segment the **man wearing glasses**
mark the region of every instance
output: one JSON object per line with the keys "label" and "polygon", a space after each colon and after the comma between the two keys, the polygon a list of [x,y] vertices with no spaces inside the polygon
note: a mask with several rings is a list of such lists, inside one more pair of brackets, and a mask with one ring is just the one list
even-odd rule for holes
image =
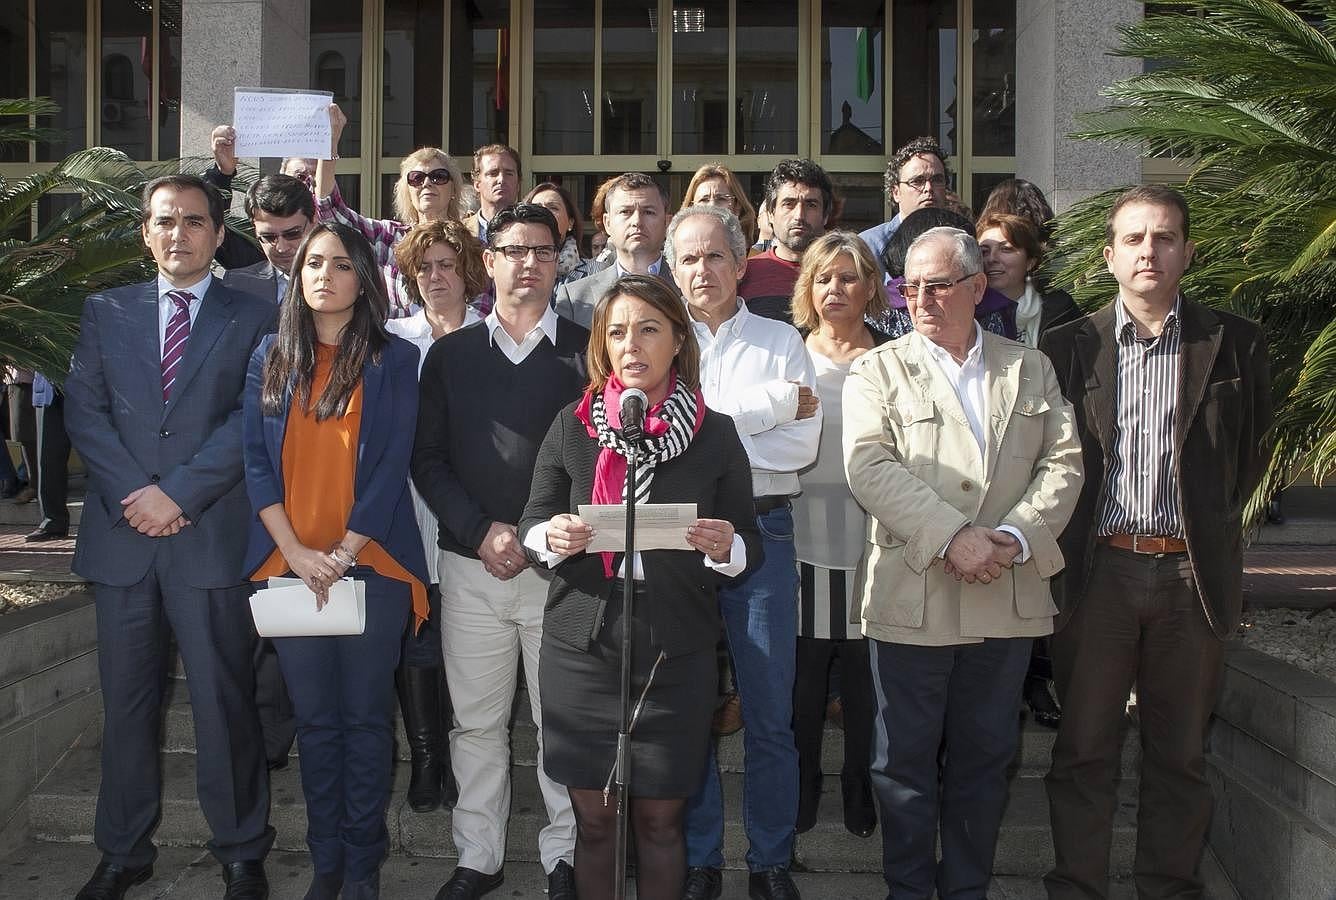
{"label": "man wearing glasses", "polygon": [[262,176],[248,191],[245,198],[245,209],[252,223],[265,259],[251,265],[228,270],[223,277],[224,285],[280,304],[287,291],[291,270],[299,245],[312,227],[315,216],[314,201],[309,187],[297,178],[285,175]]}
{"label": "man wearing glasses", "polygon": [[548,304],[556,276],[558,226],[550,210],[523,202],[501,210],[491,221],[491,245],[483,253],[485,266],[496,287],[496,302],[485,320],[444,335],[428,352],[419,375],[421,396],[411,472],[419,492],[439,520],[441,623],[445,669],[457,725],[450,734],[451,758],[460,793],[452,818],[452,832],[460,863],[436,900],[472,900],[502,885],[511,790],[509,720],[516,683],[517,662],[523,661],[533,719],[539,727],[538,777],[548,818],[538,837],[550,900],[574,900],[574,818],[567,790],[549,779],[543,768],[538,664],[549,571],[530,566],[516,528],[527,499],[538,449],[558,411],[580,395],[588,381],[584,355],[590,334],[583,328],[557,316]]}
{"label": "man wearing glasses", "polygon": [[[973,317],[987,284],[978,242],[961,230],[941,227],[926,231],[910,247],[902,286],[915,331],[861,355],[853,364],[843,394],[843,446],[850,489],[871,518],[864,552],[861,612],[863,632],[868,638],[877,704],[872,773],[883,834],[883,874],[891,897],[985,897],[1007,791],[1007,771],[1018,741],[1016,714],[1034,637],[1051,633],[1056,612],[1048,581],[1064,564],[1056,539],[1074,510],[1082,482],[1082,461],[1072,408],[1062,395],[1053,367],[1044,354],[983,330]],[[934,853],[940,832],[941,862]]]}
{"label": "man wearing glasses", "polygon": [[868,246],[885,276],[884,252],[892,236],[906,217],[918,209],[944,205],[947,192],[948,180],[945,166],[946,156],[934,137],[917,137],[901,147],[888,162],[884,178],[884,185],[887,196],[897,208],[896,214],[888,221],[861,232],[860,236]]}

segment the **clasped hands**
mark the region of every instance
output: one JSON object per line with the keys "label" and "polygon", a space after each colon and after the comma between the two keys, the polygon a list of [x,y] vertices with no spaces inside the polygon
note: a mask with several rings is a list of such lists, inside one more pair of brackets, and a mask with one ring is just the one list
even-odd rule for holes
{"label": "clasped hands", "polygon": [[322,551],[304,545],[283,554],[290,568],[315,595],[317,611],[328,603],[328,593],[330,588],[343,577],[350,567],[345,560],[340,559],[334,550]]}
{"label": "clasped hands", "polygon": [[967,525],[956,533],[946,548],[945,571],[959,581],[988,583],[1000,577],[1004,568],[1010,568],[1022,549],[1019,540],[1012,534],[985,526]]}
{"label": "clasped hands", "polygon": [[183,514],[182,510],[157,484],[150,484],[133,491],[120,501],[123,508],[123,519],[140,533],[150,537],[172,536],[191,523]]}
{"label": "clasped hands", "polygon": [[[687,529],[687,544],[703,553],[716,563],[721,564],[730,561],[734,530],[732,524],[726,520],[699,518]],[[547,544],[550,551],[565,557],[584,551],[595,534],[593,527],[574,514],[561,513],[549,520],[547,534]]]}

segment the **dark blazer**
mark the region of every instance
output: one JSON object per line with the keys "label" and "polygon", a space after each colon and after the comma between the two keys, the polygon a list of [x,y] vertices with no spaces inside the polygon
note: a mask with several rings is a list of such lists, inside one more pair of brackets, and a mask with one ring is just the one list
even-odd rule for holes
{"label": "dark blazer", "polygon": [[[591,327],[596,304],[619,278],[619,273],[615,263],[586,277],[563,283],[556,287],[553,306],[558,315],[576,323],[587,329]],[[659,277],[675,291],[681,293],[668,272],[666,259],[660,263]]]}
{"label": "dark blazer", "polygon": [[[187,583],[196,588],[225,588],[242,584],[243,530],[250,511],[242,481],[241,448],[242,397],[248,360],[257,344],[274,327],[275,305],[229,290],[215,277],[201,302],[168,404],[162,398],[157,280],[94,294],[86,300],[66,391],[65,418],[71,441],[88,467],[89,485],[72,569],[93,582],[125,587],[144,579],[160,541],[170,541]],[[120,499],[150,483],[158,485],[183,511],[192,524],[174,536],[154,539],[140,534],[123,519]]]}
{"label": "dark blazer", "polygon": [[1074,321],[1082,316],[1082,312],[1068,292],[1060,290],[1049,290],[1041,293],[1041,311],[1038,331],[1041,336],[1051,329]]}
{"label": "dark blazer", "polygon": [[[364,362],[362,417],[359,431],[353,505],[346,528],[371,538],[423,584],[429,583],[423,546],[409,489],[409,468],[418,403],[417,379],[418,349],[411,343],[392,335],[378,363],[369,358]],[[284,501],[282,450],[292,395],[289,389],[282,412],[274,415],[263,414],[260,403],[264,364],[275,337],[267,337],[252,354],[246,381],[243,430],[246,487],[252,509],[244,570],[248,578],[272,553],[276,545],[259,518],[258,511]]]}
{"label": "dark blazer", "polygon": [[[225,231],[224,241],[215,254],[215,260],[227,270],[239,269],[268,262],[265,255],[258,245],[229,226]],[[225,207],[230,200],[232,183],[235,176],[223,175],[215,163],[201,177],[224,193]]]}
{"label": "dark blazer", "polygon": [[[1262,440],[1270,425],[1272,408],[1267,350],[1264,335],[1255,323],[1230,313],[1206,307],[1183,298],[1180,309],[1181,333],[1179,390],[1174,425],[1179,502],[1193,574],[1206,618],[1218,637],[1231,633],[1241,613],[1242,510],[1265,470],[1270,452]],[[1112,303],[1097,312],[1043,334],[1041,348],[1053,362],[1060,385],[1074,408],[1086,475],[1075,513],[1059,541],[1067,566],[1054,581],[1054,598],[1061,610],[1056,625],[1060,630],[1086,592],[1093,559],[1098,518],[1106,499],[1105,473],[1113,450],[1116,398],[1117,348],[1115,340],[1115,308]]]}
{"label": "dark blazer", "polygon": [[[747,548],[749,570],[759,562],[761,549],[752,503],[750,464],[731,419],[708,409],[700,429],[685,452],[656,468],[650,495],[651,502],[696,503],[699,517],[730,520]],[[708,567],[697,551],[652,550],[641,553],[649,601],[641,610],[651,626],[652,641],[672,656],[716,646],[721,626],[716,587],[726,579]],[[594,469],[600,448],[574,414],[578,402],[567,405],[555,419],[538,454],[529,500],[519,524],[520,534],[560,513],[575,512],[581,503],[590,504]],[[580,553],[562,560],[555,568],[545,611],[544,633],[585,651],[600,624],[613,581],[605,578],[601,554]],[[621,562],[621,554],[614,559],[614,572]]]}
{"label": "dark blazer", "polygon": [[279,305],[277,293],[277,273],[267,259],[258,263],[240,268],[226,270],[222,277],[224,285],[234,290],[251,295],[277,306]]}

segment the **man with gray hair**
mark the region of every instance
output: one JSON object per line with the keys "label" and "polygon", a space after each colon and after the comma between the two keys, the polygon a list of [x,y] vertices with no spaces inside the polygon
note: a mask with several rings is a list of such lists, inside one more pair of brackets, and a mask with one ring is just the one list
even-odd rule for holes
{"label": "man with gray hair", "polygon": [[[815,371],[799,334],[790,325],[750,313],[737,290],[746,269],[746,242],[736,216],[721,207],[696,204],[677,213],[669,225],[663,253],[686,300],[700,350],[701,389],[709,408],[731,415],[752,466],[755,513],[763,541],[764,557],[718,593],[746,726],[744,791],[753,801],[744,805],[744,824],[748,837],[749,896],[755,900],[797,900],[800,895],[789,873],[798,800],[798,758],[791,720],[795,667],[798,581],[790,497],[799,491],[798,471],[815,460],[822,421],[815,391]],[[710,900],[722,894],[723,809],[718,767],[712,746],[700,788],[687,806],[686,836],[688,872],[684,900]]]}
{"label": "man with gray hair", "polygon": [[[877,706],[871,774],[882,823],[884,878],[893,897],[984,897],[987,893],[996,841],[1007,793],[1006,770],[1017,744],[1016,714],[1034,637],[1051,633],[1056,610],[1048,580],[1064,566],[1057,538],[1074,510],[1082,482],[1082,463],[1072,407],[1063,397],[1052,365],[1043,353],[982,330],[973,317],[987,284],[977,241],[959,229],[938,227],[925,232],[910,246],[902,291],[915,331],[865,353],[853,362],[843,393],[843,444],[849,485],[870,518],[862,564],[861,621],[869,646]],[[934,853],[940,832],[941,862]]]}

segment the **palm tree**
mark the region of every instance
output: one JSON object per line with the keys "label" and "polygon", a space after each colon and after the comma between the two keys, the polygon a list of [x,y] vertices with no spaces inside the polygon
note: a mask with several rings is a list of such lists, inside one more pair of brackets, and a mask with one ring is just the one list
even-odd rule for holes
{"label": "palm tree", "polygon": [[[0,357],[19,367],[37,369],[59,382],[67,370],[77,333],[79,312],[86,295],[99,289],[146,280],[153,274],[140,233],[140,192],[147,181],[158,175],[181,170],[182,161],[168,160],[141,168],[120,151],[99,147],[76,152],[47,171],[9,182],[0,176]],[[0,143],[51,139],[49,130],[23,125],[22,119],[53,114],[58,108],[47,99],[0,100]],[[61,210],[29,240],[31,206],[44,198],[57,200]],[[255,173],[247,169],[236,183],[244,188]],[[185,160],[191,171],[201,171],[204,160]],[[229,225],[236,228],[240,221],[229,215]]]}
{"label": "palm tree", "polygon": [[[1269,470],[1249,506],[1249,520],[1256,522],[1271,496],[1307,467],[1319,484],[1336,466],[1336,209],[1336,0],[1283,3],[1267,0],[1157,3],[1162,10],[1127,28],[1117,54],[1157,61],[1156,69],[1112,84],[1105,93],[1117,104],[1089,117],[1079,138],[1136,145],[1148,153],[1193,159],[1191,173],[1181,188],[1192,210],[1191,232],[1198,248],[1193,266],[1184,279],[1184,291],[1202,301],[1261,321],[1270,342],[1276,417],[1272,434],[1275,450]],[[1104,243],[1103,216],[1117,190],[1085,200],[1059,219],[1057,235],[1064,264],[1057,276],[1085,306],[1105,302],[1116,289],[1098,253]]]}

